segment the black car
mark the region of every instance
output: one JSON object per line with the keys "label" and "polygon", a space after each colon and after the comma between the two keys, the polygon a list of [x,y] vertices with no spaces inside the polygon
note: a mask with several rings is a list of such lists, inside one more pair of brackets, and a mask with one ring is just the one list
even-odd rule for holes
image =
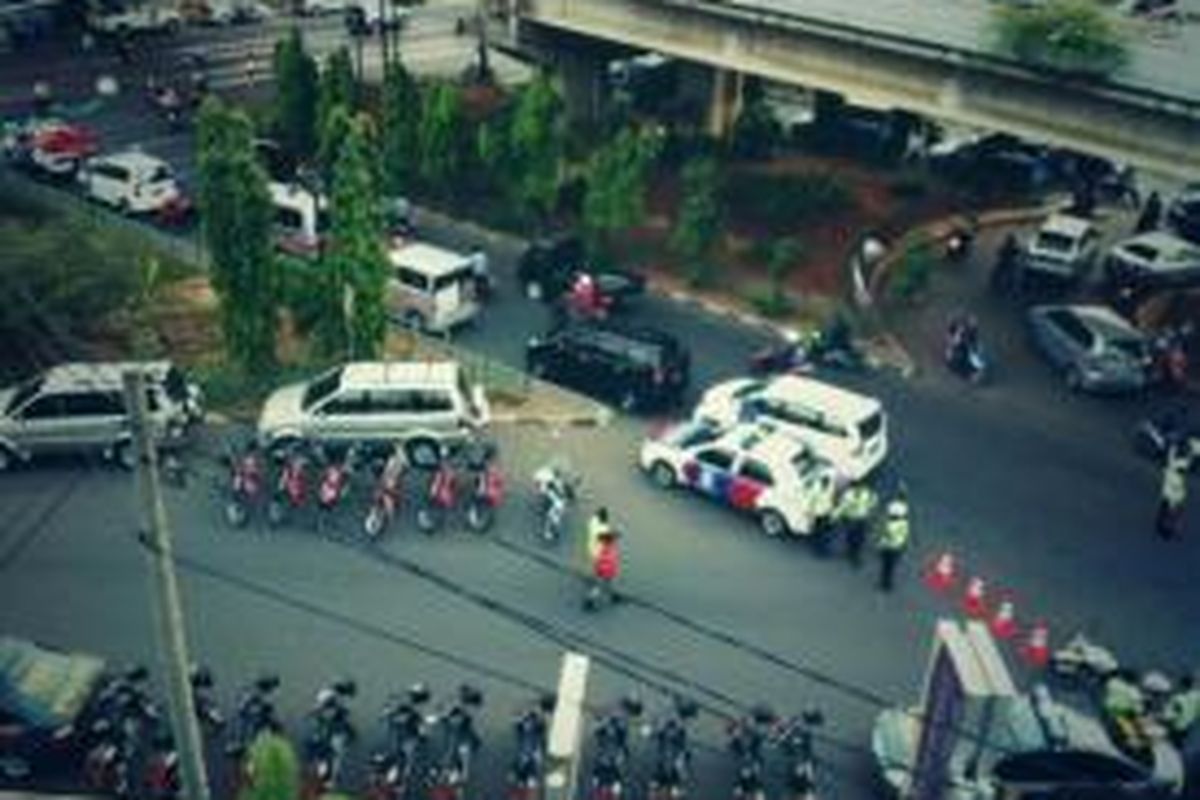
{"label": "black car", "polygon": [[[586,268],[587,260],[583,243],[577,236],[567,235],[533,241],[522,255],[518,265],[518,278],[528,298],[548,302],[555,302],[569,289],[577,275]],[[640,274],[616,268],[601,269],[588,269],[601,293],[611,298],[618,306],[629,299],[645,292],[645,278]]]}
{"label": "black car", "polygon": [[1166,215],[1167,225],[1179,236],[1195,244],[1200,244],[1200,184],[1189,184],[1169,205]]}
{"label": "black car", "polygon": [[644,410],[670,407],[679,403],[689,381],[690,357],[678,340],[668,334],[649,328],[592,323],[563,327],[530,341],[526,350],[526,365],[531,373],[616,403],[625,411]]}
{"label": "black car", "polygon": [[1011,135],[998,133],[988,135],[930,159],[933,170],[953,181],[969,183],[989,192],[1008,193],[1022,193],[1043,189],[1052,176],[1051,164],[1045,148],[1025,142]]}

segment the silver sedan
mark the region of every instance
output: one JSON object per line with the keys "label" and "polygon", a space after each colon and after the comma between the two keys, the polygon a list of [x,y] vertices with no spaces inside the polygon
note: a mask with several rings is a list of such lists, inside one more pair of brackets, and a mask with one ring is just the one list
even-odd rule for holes
{"label": "silver sedan", "polygon": [[1029,309],[1027,319],[1032,340],[1051,364],[1062,374],[1068,386],[1076,391],[1103,392],[1133,392],[1145,388],[1150,381],[1151,356],[1148,337],[1109,308],[1098,305],[1041,305]]}

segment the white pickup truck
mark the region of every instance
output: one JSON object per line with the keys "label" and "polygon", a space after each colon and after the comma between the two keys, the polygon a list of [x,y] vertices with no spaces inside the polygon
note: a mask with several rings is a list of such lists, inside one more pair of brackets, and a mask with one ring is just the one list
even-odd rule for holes
{"label": "white pickup truck", "polygon": [[109,34],[175,32],[183,26],[183,17],[177,7],[163,7],[156,3],[151,2],[110,13],[100,13],[92,15],[89,19],[89,25],[96,33]]}

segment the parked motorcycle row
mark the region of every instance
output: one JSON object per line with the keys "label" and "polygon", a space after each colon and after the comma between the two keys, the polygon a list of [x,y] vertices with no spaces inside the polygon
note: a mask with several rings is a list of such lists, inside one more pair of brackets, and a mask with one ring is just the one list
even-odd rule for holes
{"label": "parked motorcycle row", "polygon": [[354,517],[366,537],[374,542],[400,523],[407,505],[413,507],[412,518],[416,528],[430,535],[458,520],[472,531],[486,532],[493,524],[504,497],[504,481],[493,442],[473,440],[454,448],[432,439],[402,441],[386,451],[352,444],[338,451],[297,441],[267,451],[253,442],[231,449],[222,459],[226,475],[221,489],[223,517],[232,528],[243,528],[256,516],[275,529],[307,519],[318,532],[328,532],[346,516]]}

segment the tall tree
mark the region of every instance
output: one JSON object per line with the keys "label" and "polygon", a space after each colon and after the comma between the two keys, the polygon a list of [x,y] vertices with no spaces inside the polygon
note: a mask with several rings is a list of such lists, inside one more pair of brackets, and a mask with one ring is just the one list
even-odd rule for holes
{"label": "tall tree", "polygon": [[276,84],[274,107],[274,125],[277,137],[286,152],[294,159],[303,161],[312,157],[315,149],[317,129],[318,71],[316,62],[306,51],[301,34],[297,28],[293,28],[288,36],[277,43],[274,55],[274,68]]}
{"label": "tall tree", "polygon": [[344,47],[339,47],[327,56],[319,77],[318,122],[318,130],[323,132],[330,117],[335,109],[341,107],[348,109],[352,113],[358,110],[358,88],[355,79],[349,51]]}
{"label": "tall tree", "polygon": [[382,175],[385,191],[392,195],[401,195],[419,175],[420,153],[419,145],[422,114],[422,102],[420,92],[414,80],[398,57],[388,67],[384,79],[382,105]]}
{"label": "tall tree", "polygon": [[652,135],[626,126],[608,143],[595,151],[588,163],[588,177],[583,202],[583,224],[589,248],[593,257],[604,261],[608,256],[608,239],[610,232],[633,225],[644,216],[647,173],[658,150],[658,139]]}
{"label": "tall tree", "polygon": [[994,24],[996,40],[1001,49],[1025,62],[1083,75],[1104,76],[1124,68],[1130,58],[1126,37],[1101,7],[1086,0],[1051,0],[1031,7],[1003,4],[996,6]]}
{"label": "tall tree", "polygon": [[566,136],[562,100],[557,87],[549,73],[544,71],[522,90],[518,98],[512,124],[511,139],[513,164],[517,180],[515,190],[516,198],[525,212],[542,221],[553,212],[558,194]]}
{"label": "tall tree", "polygon": [[377,355],[383,343],[387,326],[386,287],[388,270],[384,244],[385,237],[383,219],[374,170],[375,155],[366,117],[358,116],[345,122],[346,135],[339,150],[334,169],[331,198],[331,240],[324,259],[323,269],[335,283],[334,302],[340,302],[344,331],[344,350],[352,357],[372,358]]}
{"label": "tall tree", "polygon": [[419,148],[422,180],[430,190],[440,193],[451,193],[457,186],[465,156],[466,126],[461,91],[451,83],[439,82],[425,92],[419,132]]}
{"label": "tall tree", "polygon": [[220,301],[220,316],[226,350],[233,360],[248,371],[259,371],[274,366],[279,280],[271,240],[272,215],[265,172],[254,156],[252,122],[243,112],[226,107],[218,100],[210,97],[201,110],[198,127],[199,204],[204,238],[210,254],[213,287]]}
{"label": "tall tree", "polygon": [[710,277],[711,269],[708,259],[711,248],[719,236],[722,214],[719,198],[719,187],[717,165],[712,158],[698,158],[690,161],[685,165],[682,175],[682,198],[670,240],[670,246],[678,255],[687,261],[686,269],[690,280],[697,284],[704,284]]}
{"label": "tall tree", "polygon": [[249,777],[248,784],[237,800],[295,800],[301,796],[300,766],[292,744],[285,738],[275,734],[264,734],[253,740],[246,757],[248,764],[245,772]]}

